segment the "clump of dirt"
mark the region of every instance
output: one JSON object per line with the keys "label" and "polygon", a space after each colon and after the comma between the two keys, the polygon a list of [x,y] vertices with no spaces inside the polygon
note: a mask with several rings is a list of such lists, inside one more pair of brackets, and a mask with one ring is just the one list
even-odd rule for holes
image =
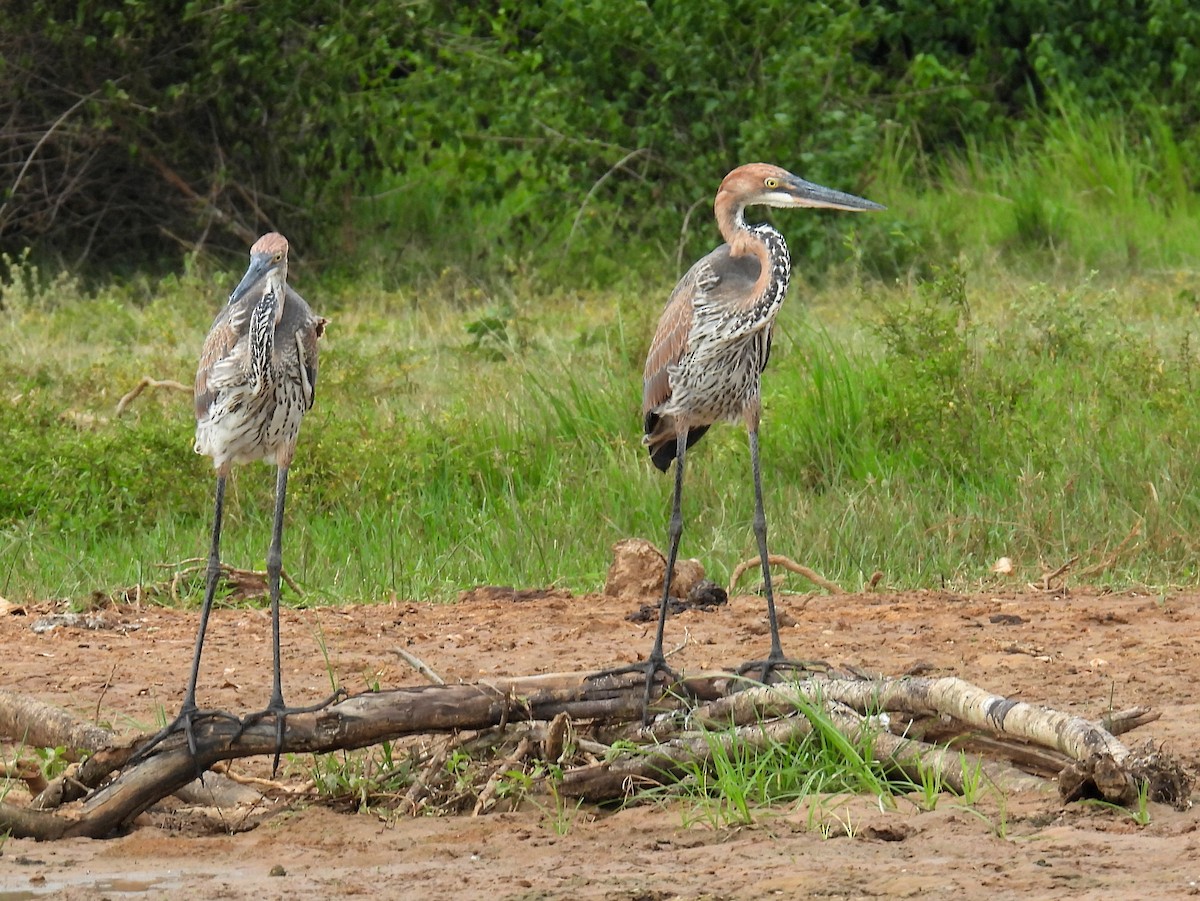
{"label": "clump of dirt", "polygon": [[[656,600],[661,597],[666,570],[665,556],[654,544],[643,539],[631,538],[618,541],[612,547],[613,559],[609,569],[604,590],[604,595],[624,600]],[[705,570],[698,559],[676,560],[671,587],[671,597],[686,599],[698,583],[705,579]]]}

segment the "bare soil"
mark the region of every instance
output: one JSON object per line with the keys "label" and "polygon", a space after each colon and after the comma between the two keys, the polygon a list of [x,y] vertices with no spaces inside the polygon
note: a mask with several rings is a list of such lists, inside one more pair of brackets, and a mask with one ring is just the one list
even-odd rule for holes
{"label": "bare soil", "polygon": [[[948,795],[930,812],[903,798],[888,811],[866,799],[838,797],[764,812],[753,826],[715,828],[682,804],[638,807],[612,812],[581,807],[560,836],[552,810],[535,807],[474,818],[355,815],[292,799],[254,829],[177,809],[146,814],[128,835],[104,841],[72,840],[52,844],[10,839],[0,847],[0,899],[161,897],[309,899],[348,895],[370,898],[604,899],[881,898],[1172,898],[1200,893],[1198,813],[1151,803],[1149,825],[1139,826],[1126,813],[1039,795],[967,808]],[[995,692],[1095,718],[1112,708],[1151,704],[1163,717],[1123,740],[1136,745],[1151,737],[1193,770],[1200,764],[1198,618],[1200,595],[996,590],[971,593],[878,591],[851,595],[784,595],[784,647],[794,655],[894,674],[920,669],[930,674],[959,676]],[[449,680],[600,668],[637,659],[649,649],[653,625],[626,621],[638,602],[599,595],[484,590],[466,593],[457,605],[402,603],[284,611],[284,693],[290,703],[314,702],[329,692],[330,681],[321,646],[338,681],[352,691],[422,682],[393,649],[404,646]],[[158,706],[173,714],[181,700],[196,626],[196,612],[139,605],[101,611],[109,628],[90,630],[67,625],[38,634],[30,626],[43,609],[15,609],[0,617],[0,685],[67,708],[81,718],[128,731],[152,725]],[[200,703],[242,712],[264,707],[270,684],[269,614],[259,608],[217,610],[205,650]],[[747,594],[711,611],[690,610],[670,620],[668,645],[688,641],[671,662],[684,671],[724,666],[761,656],[767,646],[762,599]],[[279,778],[301,784],[310,774],[299,758]],[[265,761],[243,761],[242,770],[265,776]]]}

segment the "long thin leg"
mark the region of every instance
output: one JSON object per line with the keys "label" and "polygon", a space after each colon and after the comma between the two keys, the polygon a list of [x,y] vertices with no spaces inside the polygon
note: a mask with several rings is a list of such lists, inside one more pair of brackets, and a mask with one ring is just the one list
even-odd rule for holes
{"label": "long thin leg", "polygon": [[784,660],[780,639],[770,571],[767,544],[767,527],[761,483],[761,476],[758,433],[757,425],[749,428],[749,442],[755,501],[755,511],[753,526],[759,553],[766,598],[771,639],[771,647],[763,673],[764,680],[770,665]]}
{"label": "long thin leg", "polygon": [[272,769],[272,775],[277,771],[281,755],[287,710],[282,693],[280,618],[281,574],[282,570],[282,537],[288,473],[288,465],[279,465],[277,472],[273,528],[271,541],[267,557],[267,568],[272,620],[273,678],[271,698],[265,710],[248,716],[243,720],[242,729],[268,716],[274,718],[276,733],[276,747]]}
{"label": "long thin leg", "polygon": [[288,469],[285,464],[278,467],[272,537],[267,559],[267,569],[272,617],[273,683],[271,698],[266,709],[260,712],[248,715],[241,723],[238,736],[251,725],[269,716],[274,719],[276,735],[276,748],[273,761],[272,776],[277,771],[282,751],[286,717],[290,714],[313,712],[325,708],[343,695],[344,691],[339,689],[323,702],[308,707],[288,708],[285,704],[282,691],[280,617],[282,558],[282,539]]}
{"label": "long thin leg", "polygon": [[[226,483],[226,474],[218,473],[215,496],[213,525],[206,574],[206,589],[201,611],[190,674],[181,709],[175,720],[145,743],[132,758],[130,762],[136,762],[146,758],[151,750],[169,735],[181,729],[185,734],[189,750],[194,758],[197,753],[197,745],[194,733],[194,721],[201,715],[196,703],[196,692],[203,646],[209,617],[220,575],[220,539]],[[228,714],[214,712],[210,715],[232,716]]]}
{"label": "long thin leg", "polygon": [[811,663],[792,660],[785,657],[782,651],[767,549],[767,526],[762,492],[758,434],[758,416],[752,410],[747,416],[751,462],[755,499],[755,511],[753,526],[759,553],[767,605],[768,619],[771,636],[771,647],[767,657],[763,660],[743,664],[738,671],[743,674],[761,668],[759,678],[763,682],[767,681],[772,670],[783,668],[799,670],[828,671],[828,665],[820,661]]}
{"label": "long thin leg", "polygon": [[[687,430],[680,432],[677,438],[677,452],[675,462],[673,505],[669,523],[669,547],[666,564],[663,595],[661,600],[655,642],[648,661],[658,668],[665,668],[665,656],[663,652],[663,642],[673,575],[683,528],[681,501],[687,439]],[[653,670],[648,673],[647,698],[649,694],[649,684],[654,674]]]}
{"label": "long thin leg", "polygon": [[[269,708],[284,709],[281,680],[280,604],[282,561],[282,534],[288,470],[288,466],[279,466],[277,476],[276,494],[272,537],[267,559],[267,568],[272,618],[273,666],[273,688]],[[282,741],[282,717],[280,717],[280,741]]]}
{"label": "long thin leg", "polygon": [[673,574],[683,527],[681,504],[683,477],[687,444],[687,430],[677,435],[677,450],[675,462],[674,493],[669,528],[669,546],[666,564],[663,593],[660,605],[655,641],[651,653],[645,662],[603,671],[588,677],[594,679],[634,672],[644,672],[646,681],[643,702],[643,722],[648,722],[650,698],[657,673],[664,672],[673,677],[674,673],[666,662],[663,645]]}

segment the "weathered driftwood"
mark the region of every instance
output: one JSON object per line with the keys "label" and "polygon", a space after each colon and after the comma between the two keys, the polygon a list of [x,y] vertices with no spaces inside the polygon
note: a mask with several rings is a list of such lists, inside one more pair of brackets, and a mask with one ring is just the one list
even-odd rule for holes
{"label": "weathered driftwood", "polygon": [[[693,676],[672,687],[675,693],[655,693],[654,709],[678,712],[648,728],[624,731],[642,746],[619,755],[604,745],[588,742],[595,763],[565,770],[559,792],[596,801],[623,796],[637,786],[676,778],[688,765],[709,760],[714,740],[759,747],[801,736],[812,727],[798,711],[817,705],[852,742],[870,730],[875,754],[914,776],[934,767],[947,787],[962,789],[964,769],[961,751],[880,730],[879,711],[951,718],[974,730],[1045,746],[1081,764],[1083,790],[1114,800],[1127,798],[1133,777],[1122,767],[1130,752],[1108,732],[1081,718],[995,696],[957,679],[817,679],[762,687],[724,672]],[[525,720],[543,723],[526,741],[525,754],[536,740],[545,753],[560,753],[569,724],[613,725],[640,722],[644,686],[639,673],[600,678],[574,673],[494,680],[470,685],[430,685],[357,695],[318,712],[289,717],[282,747],[286,753],[321,753],[365,747],[408,736],[490,729]],[[274,723],[260,722],[237,735],[237,724],[226,718],[209,718],[197,725],[198,754],[193,760],[181,734],[167,738],[147,761],[124,768],[133,750],[116,747],[97,753],[79,769],[78,778],[92,785],[115,770],[118,776],[71,809],[70,816],[0,805],[0,831],[41,838],[109,835],[220,760],[275,753]],[[1043,788],[1047,783],[1003,763],[979,758],[977,764],[984,777],[1003,789]],[[407,801],[418,808],[451,744],[436,749]],[[737,730],[706,734],[698,729],[732,724]],[[478,803],[481,811],[489,804],[485,790]],[[583,748],[585,740],[576,736],[573,746]]]}
{"label": "weathered driftwood", "polygon": [[[961,751],[883,732],[878,722],[873,723],[839,696],[839,687],[856,683],[845,680],[813,680],[805,682],[752,687],[717,699],[690,713],[685,720],[663,719],[646,730],[660,743],[631,755],[565,772],[560,789],[566,795],[594,800],[608,800],[624,797],[645,786],[678,777],[697,762],[707,762],[718,747],[728,752],[736,743],[758,749],[808,735],[813,727],[805,717],[795,715],[801,705],[818,706],[840,732],[855,743],[869,736],[877,759],[884,759],[917,782],[923,770],[932,770],[947,789],[962,792],[966,776],[973,771],[1005,791],[1046,791],[1048,783],[1004,763],[989,761],[979,756],[964,761]],[[886,710],[885,705],[870,705],[870,711]],[[852,699],[858,694],[852,690],[843,692]],[[723,731],[716,732],[696,731],[696,727]],[[901,680],[882,680],[875,685]]]}
{"label": "weathered driftwood", "polygon": [[[467,685],[444,686],[434,685],[358,695],[316,713],[289,716],[282,749],[286,753],[321,753],[365,747],[410,735],[492,727],[519,720],[550,720],[563,711],[575,719],[628,720],[640,717],[643,687],[638,675],[591,680],[587,674],[553,674]],[[224,718],[203,719],[196,728],[197,754],[193,761],[182,734],[169,737],[151,758],[127,770],[86,799],[77,815],[70,819],[46,812],[0,805],[0,832],[7,830],[16,836],[49,839],[77,836],[103,837],[128,824],[149,806],[178,791],[219,760],[275,753],[274,724],[268,721],[247,729],[234,741],[237,725]],[[87,762],[88,772],[120,770],[132,755],[134,748],[120,748],[98,753]]]}
{"label": "weathered driftwood", "polygon": [[95,726],[80,723],[66,711],[24,695],[0,689],[0,736],[10,736],[15,740],[33,747],[66,747],[69,753],[75,749],[93,751],[110,744],[113,737],[110,732]]}
{"label": "weathered driftwood", "polygon": [[[30,697],[0,689],[0,734],[26,746],[40,748],[64,748],[66,760],[77,761],[84,754],[102,752],[100,761],[115,751],[120,755],[115,736],[106,729],[80,722],[68,712]],[[86,796],[89,790],[97,787],[112,768],[93,764],[48,781],[29,805],[36,810],[52,809]],[[201,786],[197,783],[185,786],[175,794],[186,803],[231,807],[242,804],[252,804],[259,798],[259,794],[216,773]]]}

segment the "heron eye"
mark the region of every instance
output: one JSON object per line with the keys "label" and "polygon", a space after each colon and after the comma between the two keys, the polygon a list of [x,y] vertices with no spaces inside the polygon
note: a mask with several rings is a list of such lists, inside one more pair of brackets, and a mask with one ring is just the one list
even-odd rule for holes
{"label": "heron eye", "polygon": [[273,260],[277,263],[281,261],[283,256],[282,252],[275,252]]}
{"label": "heron eye", "polygon": [[774,177],[767,177],[765,180],[765,186],[769,189],[774,189],[778,187],[779,183],[778,179]]}

